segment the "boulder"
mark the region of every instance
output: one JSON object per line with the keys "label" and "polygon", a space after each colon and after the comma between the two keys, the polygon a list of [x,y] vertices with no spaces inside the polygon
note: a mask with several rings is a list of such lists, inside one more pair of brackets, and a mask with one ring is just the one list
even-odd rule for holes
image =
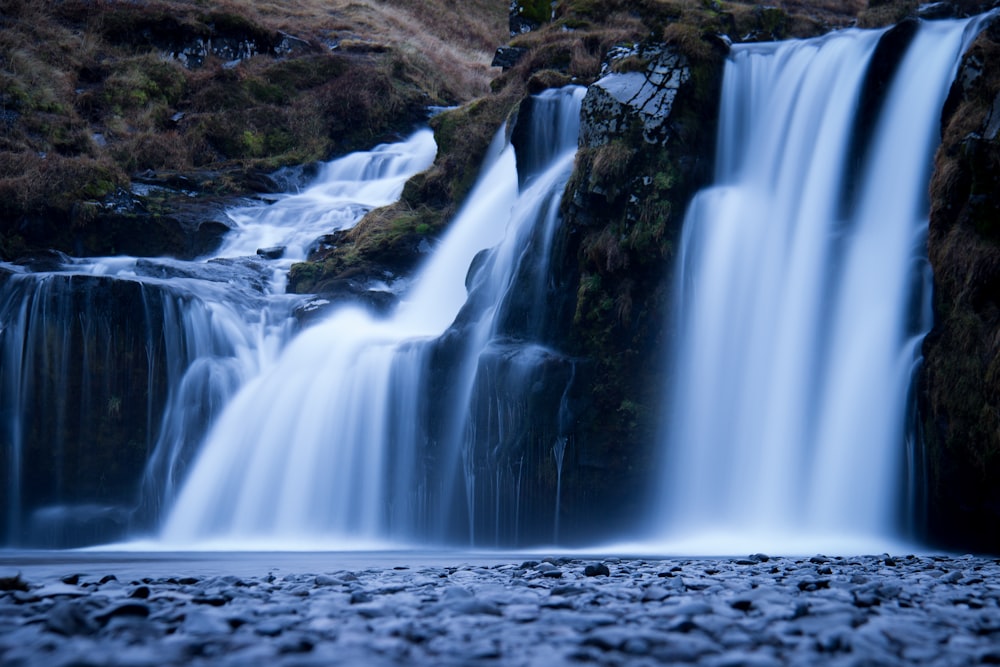
{"label": "boulder", "polygon": [[648,67],[641,71],[608,74],[591,85],[583,102],[581,133],[581,145],[589,147],[601,146],[616,136],[628,136],[634,128],[640,131],[643,140],[652,144],[665,144],[669,138],[669,121],[675,100],[682,86],[691,79],[691,71],[685,56],[675,50],[657,45],[646,50],[639,56],[649,61]]}
{"label": "boulder", "polygon": [[516,65],[528,50],[522,48],[507,46],[502,46],[497,49],[490,67],[500,67],[506,70]]}
{"label": "boulder", "polygon": [[272,246],[274,247],[262,248],[257,249],[256,254],[264,259],[273,260],[280,259],[284,254],[286,249],[285,246]]}

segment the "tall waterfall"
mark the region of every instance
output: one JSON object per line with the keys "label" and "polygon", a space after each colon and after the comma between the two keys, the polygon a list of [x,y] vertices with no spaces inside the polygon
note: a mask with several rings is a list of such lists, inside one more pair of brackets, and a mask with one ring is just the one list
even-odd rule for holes
{"label": "tall waterfall", "polygon": [[[724,75],[715,184],[697,195],[686,218],[678,274],[678,340],[673,350],[659,531],[673,549],[725,553],[761,549],[796,550],[874,548],[900,536],[900,497],[906,453],[908,393],[923,336],[930,326],[929,271],[926,261],[927,187],[941,110],[963,48],[976,26],[964,21],[922,22],[898,63],[872,61],[894,56],[877,48],[887,32],[848,30],[812,40],[733,47]],[[878,68],[889,71],[896,69],[880,105],[865,97]]]}
{"label": "tall waterfall", "polygon": [[573,379],[572,364],[545,346],[537,315],[544,307],[549,246],[558,222],[558,205],[574,160],[582,88],[544,92],[534,100],[530,169],[519,175],[513,148],[505,145],[503,131],[466,204],[393,313],[381,319],[358,307],[345,306],[294,338],[276,363],[242,388],[212,428],[161,533],[164,542],[291,547],[298,544],[344,547],[413,540],[470,543],[517,541],[520,517],[532,510],[520,461],[552,447],[560,433],[545,434],[534,449],[502,432],[523,428],[523,397],[538,375],[553,368],[565,385]]}

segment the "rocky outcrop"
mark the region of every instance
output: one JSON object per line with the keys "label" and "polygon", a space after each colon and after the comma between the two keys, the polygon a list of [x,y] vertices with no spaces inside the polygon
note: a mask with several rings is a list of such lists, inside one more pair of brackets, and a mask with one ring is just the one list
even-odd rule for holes
{"label": "rocky outcrop", "polygon": [[174,15],[166,9],[149,8],[145,11],[137,11],[129,7],[108,9],[104,18],[102,32],[113,43],[120,43],[142,48],[155,48],[166,57],[176,59],[188,69],[200,69],[212,55],[230,66],[255,56],[285,57],[318,49],[306,40],[280,31],[266,29],[244,15],[217,10],[195,18]]}
{"label": "rocky outcrop", "polygon": [[648,63],[643,70],[608,74],[589,87],[582,111],[581,144],[589,149],[605,145],[614,139],[631,134],[633,129],[640,132],[643,141],[650,144],[665,144],[669,139],[671,113],[674,102],[682,86],[691,80],[691,72],[686,58],[677,52],[659,45],[624,53]]}
{"label": "rocky outcrop", "polygon": [[409,274],[426,257],[472,186],[488,147],[496,131],[512,116],[523,94],[523,87],[515,81],[503,90],[464,107],[448,110],[429,120],[439,149],[433,167],[411,179],[404,188],[399,202],[370,212],[353,228],[332,233],[318,240],[307,261],[293,265],[289,277],[288,292],[302,294],[316,294],[335,300],[357,300],[381,310],[395,303],[396,295],[383,287]]}
{"label": "rocky outcrop", "polygon": [[605,74],[589,89],[583,103],[580,152],[564,203],[564,222],[555,273],[566,302],[551,301],[563,324],[561,348],[581,359],[570,399],[578,406],[574,449],[569,451],[562,484],[570,496],[585,489],[592,522],[610,529],[629,516],[638,516],[655,449],[662,366],[657,350],[663,349],[670,332],[663,329],[669,302],[670,271],[687,201],[711,174],[716,113],[723,59],[717,51],[689,53],[676,45],[658,44],[618,52],[604,68]]}
{"label": "rocky outcrop", "polygon": [[[0,501],[0,536],[6,543],[21,546],[69,547],[62,529],[80,522],[84,513],[96,522],[97,515],[122,517],[135,501],[136,486],[155,436],[160,413],[168,391],[166,373],[152,373],[152,369],[169,367],[164,341],[161,292],[147,290],[139,282],[92,276],[54,274],[42,282],[14,274],[0,273],[0,310],[5,326],[0,336],[4,362],[0,398],[5,406],[16,406],[17,414],[6,417],[1,428],[5,445],[2,459],[5,469],[20,474],[7,479]],[[121,539],[128,521],[114,521],[87,535],[90,541]],[[45,262],[32,262],[28,269],[46,270]],[[86,529],[70,528],[84,534]]]}
{"label": "rocky outcrop", "polygon": [[23,216],[12,230],[19,242],[20,252],[10,253],[27,256],[39,250],[56,250],[80,257],[122,254],[139,257],[170,256],[189,259],[206,254],[215,249],[231,225],[224,209],[234,204],[235,198],[197,197],[192,194],[164,188],[143,189],[143,195],[121,188],[98,200],[76,202],[70,211],[47,210]]}
{"label": "rocky outcrop", "polygon": [[1000,61],[1000,21],[994,20],[990,27],[981,33],[963,60],[942,117],[943,142],[936,156],[928,247],[935,278],[935,326],[924,343],[925,367],[922,379],[922,421],[928,462],[929,528],[931,538],[948,545],[1000,552],[1000,419],[1000,190],[1000,73],[994,65]]}

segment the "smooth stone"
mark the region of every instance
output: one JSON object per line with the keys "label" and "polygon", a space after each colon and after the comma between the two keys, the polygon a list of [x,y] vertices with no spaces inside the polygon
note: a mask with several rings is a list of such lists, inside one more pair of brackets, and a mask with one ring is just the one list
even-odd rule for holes
{"label": "smooth stone", "polygon": [[645,589],[642,596],[642,602],[659,602],[669,597],[670,593],[668,590],[660,586],[654,585]]}
{"label": "smooth stone", "polygon": [[52,632],[68,637],[76,635],[92,635],[98,630],[98,625],[94,622],[84,601],[79,600],[57,602],[46,614],[44,623],[46,628]]}
{"label": "smooth stone", "polygon": [[227,621],[222,617],[216,614],[197,608],[193,608],[187,612],[183,624],[183,628],[186,633],[194,636],[227,635],[231,633],[231,627]]}
{"label": "smooth stone", "polygon": [[610,569],[603,563],[587,564],[584,569],[584,575],[588,577],[605,576],[610,576]]}
{"label": "smooth stone", "polygon": [[448,607],[457,613],[471,615],[478,614],[497,616],[502,616],[502,613],[498,606],[489,602],[473,598],[454,601]]}

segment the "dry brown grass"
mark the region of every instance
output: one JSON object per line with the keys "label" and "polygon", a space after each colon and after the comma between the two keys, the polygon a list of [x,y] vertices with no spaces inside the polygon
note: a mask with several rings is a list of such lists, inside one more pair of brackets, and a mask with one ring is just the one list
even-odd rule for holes
{"label": "dry brown grass", "polygon": [[[426,104],[458,104],[486,94],[493,74],[490,64],[494,48],[506,40],[506,5],[492,0],[471,0],[460,5],[439,0],[219,0],[148,0],[138,3],[115,0],[0,0],[0,189],[6,196],[0,211],[0,233],[11,228],[16,218],[40,208],[71,206],[71,196],[98,196],[104,189],[93,184],[121,183],[126,173],[154,170],[269,168],[288,163],[314,160],[377,143],[422,117]],[[310,47],[288,59],[256,56],[229,70],[211,55],[203,68],[190,71],[164,56],[166,48],[214,33],[247,35],[263,44],[275,43],[281,31],[306,41]],[[57,185],[41,187],[34,180],[41,173]],[[65,196],[49,197],[60,186]]]}
{"label": "dry brown grass", "polygon": [[891,25],[915,14],[919,4],[918,0],[890,0],[889,2],[875,3],[870,3],[870,6],[860,13],[858,23],[861,28],[876,28]]}

